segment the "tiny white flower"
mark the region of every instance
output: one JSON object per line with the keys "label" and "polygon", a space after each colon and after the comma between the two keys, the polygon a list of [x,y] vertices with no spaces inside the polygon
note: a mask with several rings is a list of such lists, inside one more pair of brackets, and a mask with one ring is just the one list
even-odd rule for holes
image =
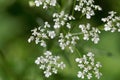
{"label": "tiny white flower", "polygon": [[50,28],[50,24],[47,23],[49,22],[45,22],[44,28]]}
{"label": "tiny white flower", "polygon": [[52,39],[56,36],[55,31],[48,31],[48,36]]}
{"label": "tiny white flower", "polygon": [[107,25],[104,25],[104,30],[106,31],[110,31],[111,29],[112,28]]}
{"label": "tiny white flower", "polygon": [[70,45],[69,49],[71,52],[72,53],[75,51],[73,49]]}
{"label": "tiny white flower", "polygon": [[80,71],[79,71],[77,76],[79,77],[77,78],[80,78],[84,79],[84,74]]}
{"label": "tiny white flower", "polygon": [[83,64],[79,64],[78,67],[82,68],[81,69],[85,67]]}
{"label": "tiny white flower", "polygon": [[41,40],[37,37],[35,40],[35,42],[37,45],[40,41]]}
{"label": "tiny white flower", "polygon": [[101,62],[97,62],[96,67],[98,68],[103,66],[99,63]]}
{"label": "tiny white flower", "polygon": [[43,40],[39,41],[41,42],[40,45],[40,46],[45,47],[47,46],[45,41]]}
{"label": "tiny white flower", "polygon": [[35,36],[38,34],[37,29],[37,28],[34,29],[30,31],[33,32],[32,35]]}
{"label": "tiny white flower", "polygon": [[88,73],[87,78],[90,79],[92,78],[92,74],[90,73]]}
{"label": "tiny white flower", "polygon": [[29,43],[34,40],[34,36],[30,36],[30,38],[28,40]]}
{"label": "tiny white flower", "polygon": [[95,72],[96,76],[94,76],[98,79],[100,79],[100,78],[102,75],[103,74],[98,71]]}
{"label": "tiny white flower", "polygon": [[89,19],[91,18],[91,15],[90,14],[86,14],[86,18]]}
{"label": "tiny white flower", "polygon": [[70,23],[67,23],[66,27],[70,29],[71,27]]}
{"label": "tiny white flower", "polygon": [[58,69],[54,68],[52,69],[53,73],[57,74],[57,70]]}
{"label": "tiny white flower", "polygon": [[47,51],[43,54],[47,56],[49,56],[53,54],[49,51]]}
{"label": "tiny white flower", "polygon": [[57,23],[55,23],[54,27],[55,29],[60,28],[60,25]]}
{"label": "tiny white flower", "polygon": [[64,69],[66,66],[62,61],[59,65],[58,63],[58,68]]}
{"label": "tiny white flower", "polygon": [[118,32],[120,32],[120,29],[118,29]]}
{"label": "tiny white flower", "polygon": [[47,78],[53,74],[49,71],[47,69],[45,72],[44,70],[45,77],[47,77]]}
{"label": "tiny white flower", "polygon": [[39,56],[37,60],[35,60],[35,62],[37,65],[40,64],[40,59]]}
{"label": "tiny white flower", "polygon": [[88,52],[87,56],[90,57],[94,57],[94,54],[92,52]]}
{"label": "tiny white flower", "polygon": [[44,70],[46,66],[44,64],[40,66],[40,69]]}
{"label": "tiny white flower", "polygon": [[76,62],[82,63],[83,59],[82,58],[80,59],[81,58],[76,58]]}

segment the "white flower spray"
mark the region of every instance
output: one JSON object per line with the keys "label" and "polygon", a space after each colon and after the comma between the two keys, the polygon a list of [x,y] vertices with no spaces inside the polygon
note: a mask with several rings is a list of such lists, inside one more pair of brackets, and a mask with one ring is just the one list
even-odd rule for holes
{"label": "white flower spray", "polygon": [[64,11],[59,12],[61,13],[54,13],[53,16],[54,19],[52,20],[55,22],[54,27],[56,29],[66,25],[67,28],[70,29],[71,29],[71,26],[69,22],[66,23],[66,21],[70,21],[76,19],[72,16],[69,16],[67,13],[66,15]]}
{"label": "white flower spray", "polygon": [[34,2],[37,7],[42,6],[43,6],[43,9],[45,9],[49,7],[50,6],[56,6],[56,0],[35,0],[35,2]]}
{"label": "white flower spray", "polygon": [[99,10],[99,11],[103,9],[99,6],[98,5],[94,5],[94,0],[76,0],[78,4],[76,5],[74,9],[75,11],[79,11],[83,13],[82,14],[86,15],[86,18],[88,19],[92,18],[90,17],[95,15],[94,9],[95,10]]}
{"label": "white flower spray", "polygon": [[116,16],[116,12],[112,11],[110,11],[109,14],[109,16],[105,18],[102,18],[102,20],[105,24],[104,25],[104,30],[107,31],[115,32],[117,30],[119,33],[120,31],[120,16]]}
{"label": "white flower spray", "polygon": [[45,25],[43,27],[41,26],[30,31],[32,32],[32,36],[30,36],[30,38],[28,40],[29,43],[34,40],[35,40],[36,45],[37,44],[40,43],[40,46],[45,47],[46,47],[46,41],[44,40],[51,39],[55,38],[56,34],[55,35],[55,31],[51,30],[48,29],[51,27],[48,23],[49,22],[45,22]]}
{"label": "white flower spray", "polygon": [[70,33],[66,34],[65,37],[63,33],[60,33],[59,39],[60,37],[59,41],[58,39],[59,45],[63,51],[65,48],[69,48],[70,52],[73,53],[74,52],[73,45],[74,47],[76,43],[77,45],[76,41],[80,39],[79,38],[78,36],[75,36]]}
{"label": "white flower spray", "polygon": [[[35,62],[39,67],[41,69],[45,72],[43,72],[46,78],[50,77],[53,74],[57,74],[59,69],[64,69],[66,66],[62,60],[61,62],[60,56],[56,56],[52,55],[52,52],[46,48],[48,46],[47,43],[48,40],[56,40],[58,44],[57,44],[60,48],[61,50],[65,50],[70,49],[68,50],[72,53],[76,53],[74,49],[76,49],[77,42],[80,40],[81,40],[81,36],[83,35],[83,40],[90,40],[94,42],[96,45],[100,40],[99,35],[101,32],[101,30],[100,29],[96,27],[92,27],[90,23],[84,24],[78,24],[80,25],[75,28],[78,28],[79,31],[78,32],[70,31],[73,29],[73,25],[69,22],[75,21],[76,20],[74,16],[74,14],[70,15],[63,10],[62,11],[62,8],[60,12],[53,13],[52,18],[53,16],[53,25],[50,24],[46,21],[43,26],[39,26],[39,27],[32,30],[31,29],[32,34],[28,40],[29,44],[31,41],[35,41],[36,44],[38,44],[44,48],[45,48],[44,56],[41,56],[36,59]],[[84,57],[76,58],[75,60],[78,64],[79,69],[81,69],[78,72],[77,77],[83,79],[87,78],[88,79],[92,79],[92,77],[96,77],[99,80],[102,75],[102,74],[99,69],[102,67],[101,63],[99,62],[95,62],[94,54],[92,52],[88,52],[88,54],[84,55],[82,56]],[[95,4],[94,0],[74,0],[78,3],[75,3],[75,5],[73,9],[73,11],[78,11],[82,13],[87,19],[91,19],[91,17],[95,15],[95,11],[97,10],[99,11],[103,9],[98,5],[95,5]],[[117,30],[119,33],[120,31],[120,17],[118,16],[116,16],[116,12],[112,11],[110,13],[109,11],[109,16],[105,18],[102,18],[102,20],[105,24],[104,25],[104,30],[107,31],[115,32]],[[32,3],[31,1],[30,3],[32,7],[34,5],[38,7],[41,6],[42,6],[43,9],[47,9],[50,7],[58,6],[57,5],[57,0],[36,0]],[[58,32],[56,31],[59,30]],[[68,30],[65,30],[66,29]]]}
{"label": "white flower spray", "polygon": [[85,40],[89,40],[89,37],[91,37],[91,39],[96,45],[100,39],[99,40],[99,35],[97,35],[101,33],[99,29],[94,27],[90,27],[92,26],[88,23],[86,26],[83,24],[79,25],[79,27],[81,30],[84,36],[83,39]]}
{"label": "white flower spray", "polygon": [[80,67],[80,72],[79,70],[77,75],[79,79],[80,78],[85,79],[83,78],[87,77],[87,79],[91,79],[94,75],[98,80],[102,75],[103,74],[99,71],[99,67],[100,68],[103,66],[99,63],[101,62],[96,62],[95,64],[94,55],[92,52],[90,52],[86,55],[82,55],[84,56],[81,58],[76,58],[76,60],[75,60],[78,64],[79,69]]}
{"label": "white flower spray", "polygon": [[57,71],[58,68],[63,69],[64,69],[66,65],[62,62],[59,61],[60,57],[58,56],[53,56],[52,53],[53,52],[47,51],[44,53],[44,56],[41,56],[36,59],[38,60],[35,60],[35,62],[39,67],[40,69],[44,70],[45,77],[50,77],[53,73],[56,74],[57,74],[58,70]]}

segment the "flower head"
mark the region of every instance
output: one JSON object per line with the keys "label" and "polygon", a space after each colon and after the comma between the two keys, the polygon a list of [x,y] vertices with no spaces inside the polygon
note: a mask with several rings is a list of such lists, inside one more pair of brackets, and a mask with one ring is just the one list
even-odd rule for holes
{"label": "flower head", "polygon": [[63,50],[68,47],[72,54],[74,50],[73,51],[73,46],[75,46],[77,40],[79,40],[79,37],[77,36],[75,36],[70,33],[68,33],[65,35],[62,33],[60,33],[59,40],[58,39],[59,45],[61,48]]}
{"label": "flower head", "polygon": [[51,30],[49,30],[50,26],[48,23],[49,22],[45,22],[44,26],[41,26],[30,31],[32,32],[32,36],[30,36],[30,38],[28,40],[29,43],[34,40],[35,40],[36,45],[37,44],[38,44],[39,42],[42,47],[46,47],[47,45],[46,44],[46,40],[49,39],[54,39],[56,35],[55,31]]}
{"label": "flower head", "polygon": [[102,20],[105,24],[104,25],[104,30],[107,31],[115,32],[117,29],[119,33],[120,31],[120,16],[116,16],[116,12],[112,11],[110,11],[109,14],[109,16],[105,18],[102,18]]}
{"label": "flower head", "polygon": [[102,8],[100,6],[96,5],[94,5],[94,0],[77,0],[78,4],[75,6],[74,10],[77,11],[81,11],[83,15],[84,14],[85,14],[87,19],[90,19],[92,15],[93,17],[95,14],[94,10],[102,10]]}
{"label": "flower head", "polygon": [[56,2],[57,4],[56,0],[35,0],[35,2],[34,2],[37,7],[42,6],[43,6],[43,9],[45,9],[49,7],[50,6],[56,6]]}
{"label": "flower head", "polygon": [[64,69],[66,66],[64,63],[59,61],[60,57],[58,56],[53,56],[52,53],[53,52],[47,51],[44,53],[44,56],[41,56],[36,59],[35,62],[39,67],[40,69],[44,70],[45,77],[49,77],[50,76],[54,73],[55,74],[57,74],[59,68],[62,69]]}
{"label": "flower head", "polygon": [[55,30],[56,28],[60,28],[62,26],[66,26],[69,30],[71,27],[71,26],[69,22],[66,21],[70,21],[76,19],[72,16],[69,16],[67,13],[66,15],[64,11],[59,12],[61,13],[54,13],[53,16],[54,19],[52,20],[55,22],[54,26]]}
{"label": "flower head", "polygon": [[96,62],[95,64],[94,55],[92,52],[90,52],[86,55],[82,55],[84,56],[81,58],[76,58],[76,62],[78,63],[78,67],[80,68],[80,72],[79,70],[77,75],[79,79],[80,78],[84,79],[86,76],[89,80],[90,79],[95,75],[95,76],[98,80],[102,75],[103,74],[99,71],[99,67],[100,68],[103,66],[99,63],[101,62]]}
{"label": "flower head", "polygon": [[91,25],[89,23],[86,25],[83,24],[79,25],[79,29],[80,27],[82,34],[83,32],[84,37],[82,38],[85,40],[89,40],[91,36],[91,41],[93,41],[96,45],[100,39],[99,40],[99,35],[97,35],[101,33],[99,29],[94,27],[91,27]]}

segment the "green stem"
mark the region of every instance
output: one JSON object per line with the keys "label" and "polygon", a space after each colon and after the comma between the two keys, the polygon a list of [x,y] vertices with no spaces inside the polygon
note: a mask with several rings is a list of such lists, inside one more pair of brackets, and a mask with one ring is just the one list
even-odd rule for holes
{"label": "green stem", "polygon": [[73,35],[79,35],[84,34],[82,32],[80,33],[74,33],[71,35],[75,36]]}
{"label": "green stem", "polygon": [[[79,22],[81,20],[84,15],[85,14],[82,14],[79,19]],[[73,31],[76,26],[73,26],[71,30],[71,33]]]}
{"label": "green stem", "polygon": [[79,50],[75,47],[75,50],[78,54],[80,58],[81,56]]}
{"label": "green stem", "polygon": [[81,14],[80,19],[82,19],[82,17],[86,14]]}
{"label": "green stem", "polygon": [[76,2],[76,0],[74,0],[73,4],[72,15],[73,17],[74,15],[74,9]]}

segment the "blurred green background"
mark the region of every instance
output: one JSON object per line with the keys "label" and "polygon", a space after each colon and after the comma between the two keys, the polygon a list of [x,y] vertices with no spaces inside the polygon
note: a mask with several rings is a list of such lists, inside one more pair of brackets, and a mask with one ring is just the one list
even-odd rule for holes
{"label": "blurred green background", "polygon": [[[58,75],[53,75],[48,79],[43,77],[42,71],[37,68],[39,67],[34,64],[34,60],[39,56],[42,55],[42,48],[37,45],[33,43],[28,44],[27,40],[31,34],[30,30],[42,23],[42,21],[51,21],[51,13],[52,15],[54,9],[50,9],[44,12],[41,8],[29,7],[28,0],[0,0],[0,80],[79,80],[76,75],[78,70],[75,66],[74,58],[76,57],[76,54],[72,54],[66,53],[66,57],[63,57],[63,59],[66,63],[67,64],[67,68],[62,72],[62,71],[57,74]],[[120,33],[114,33],[104,32],[104,30],[100,36],[101,40],[100,40],[99,44],[95,45],[91,42],[81,41],[80,42],[78,46],[80,48],[79,51],[82,52],[87,51],[91,51],[95,53],[96,55],[96,59],[100,61],[103,65],[101,71],[103,74],[102,78],[99,80],[120,80]],[[97,5],[98,4],[103,8],[102,12],[96,14],[96,16],[92,18],[91,23],[93,23],[93,25],[98,25],[96,26],[102,25],[100,21],[99,21],[101,16],[105,17],[107,16],[107,12],[113,10],[117,12],[119,16],[120,8],[120,1],[118,0],[95,0]],[[61,5],[63,8],[67,4],[66,1],[73,1],[71,0],[60,0],[62,1]],[[55,48],[61,56],[65,56],[65,52],[56,49],[58,49],[59,48]],[[93,79],[91,80],[95,80],[97,79]],[[69,10],[69,9],[70,8],[66,9]]]}

